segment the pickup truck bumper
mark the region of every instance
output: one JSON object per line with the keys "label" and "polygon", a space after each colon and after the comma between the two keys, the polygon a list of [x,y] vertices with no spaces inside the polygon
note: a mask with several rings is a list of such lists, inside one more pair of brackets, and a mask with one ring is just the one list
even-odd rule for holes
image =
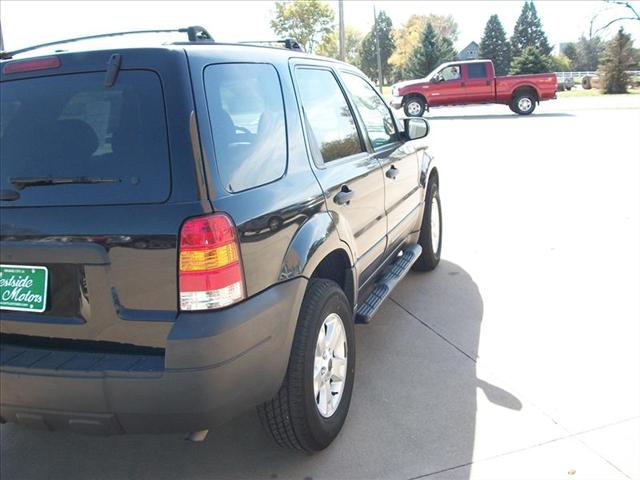
{"label": "pickup truck bumper", "polygon": [[392,96],[390,101],[389,104],[392,107],[396,109],[398,109],[402,107],[402,105],[403,97],[399,96]]}
{"label": "pickup truck bumper", "polygon": [[180,313],[169,335],[164,354],[146,354],[98,353],[91,351],[48,350],[36,347],[4,342],[0,344],[0,421],[20,423],[47,430],[68,430],[90,434],[192,432],[218,425],[238,414],[273,397],[280,387],[286,371],[297,318],[307,282],[303,277],[277,285],[233,307],[214,312]]}

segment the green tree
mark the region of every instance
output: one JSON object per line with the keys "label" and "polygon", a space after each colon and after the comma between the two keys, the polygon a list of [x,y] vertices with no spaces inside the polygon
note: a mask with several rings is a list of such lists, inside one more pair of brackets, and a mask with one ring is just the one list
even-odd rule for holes
{"label": "green tree", "polygon": [[280,1],[275,2],[276,13],[270,23],[272,29],[277,35],[295,38],[304,48],[306,52],[313,53],[316,46],[325,36],[333,31],[334,20],[335,16],[333,10],[326,4],[318,0],[294,0],[290,2]]}
{"label": "green tree", "polygon": [[[359,48],[363,38],[362,33],[358,30],[350,26],[345,26],[345,62],[355,65],[358,61]],[[339,58],[338,34],[335,30],[332,33],[325,36],[321,44],[317,47],[316,52],[317,54],[337,59]]]}
{"label": "green tree", "polygon": [[448,38],[454,43],[458,37],[458,26],[451,14],[446,16],[433,14],[425,15],[419,15],[415,14],[410,16],[406,23],[399,29],[394,30],[393,34],[395,45],[395,49],[389,60],[392,67],[394,80],[400,80],[406,77],[405,67],[410,56],[414,49],[420,42],[427,23],[431,23],[437,37]]}
{"label": "green tree", "polygon": [[576,44],[573,42],[565,44],[561,50],[561,54],[567,57],[570,61],[573,69],[575,65],[577,63],[578,55]]}
{"label": "green tree", "polygon": [[543,30],[542,25],[533,1],[525,1],[520,15],[515,25],[513,35],[511,38],[511,44],[513,57],[520,56],[527,47],[535,47],[545,56],[550,55],[552,48],[549,44],[546,35]]}
{"label": "green tree", "polygon": [[453,47],[451,39],[438,37],[431,23],[427,23],[421,37],[420,42],[412,51],[403,70],[407,78],[423,78],[440,64],[453,60],[457,53]]}
{"label": "green tree", "polygon": [[548,56],[544,55],[535,47],[530,46],[525,48],[521,55],[513,59],[510,73],[515,75],[520,74],[526,74],[545,73],[551,71],[552,67],[550,59]]}
{"label": "green tree", "polygon": [[627,86],[630,80],[627,70],[631,69],[635,64],[633,47],[633,43],[629,34],[625,33],[623,28],[621,27],[614,38],[608,42],[599,70],[601,79],[601,89],[605,94],[627,93]]}
{"label": "green tree", "polygon": [[395,45],[392,33],[393,26],[391,20],[384,11],[380,11],[377,15],[376,24],[369,33],[367,33],[360,45],[359,58],[359,66],[364,73],[374,80],[378,78],[376,45],[375,36],[375,29],[377,25],[380,48],[381,60],[383,79],[383,83],[388,83],[391,79],[391,66],[388,61],[394,50]]}
{"label": "green tree", "polygon": [[598,68],[599,60],[603,53],[605,48],[605,45],[601,38],[597,36],[588,39],[583,35],[576,44],[576,59],[573,63],[573,68],[577,71],[594,71]]}
{"label": "green tree", "polygon": [[571,61],[567,56],[563,54],[553,55],[549,57],[551,62],[551,67],[554,72],[567,72],[572,70],[572,65]]}
{"label": "green tree", "polygon": [[480,58],[492,60],[494,64],[496,75],[506,75],[509,70],[511,62],[511,49],[508,41],[506,37],[505,31],[497,15],[491,15],[485,27],[484,33],[480,43]]}

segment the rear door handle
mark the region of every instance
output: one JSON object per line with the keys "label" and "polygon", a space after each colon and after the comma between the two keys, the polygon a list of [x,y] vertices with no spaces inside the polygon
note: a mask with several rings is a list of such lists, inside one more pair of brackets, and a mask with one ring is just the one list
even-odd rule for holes
{"label": "rear door handle", "polygon": [[350,189],[347,185],[343,185],[341,190],[335,195],[333,199],[336,204],[341,205],[348,205],[352,199],[354,195],[354,191]]}
{"label": "rear door handle", "polygon": [[465,83],[463,82],[461,82],[460,86],[463,87],[465,87]]}
{"label": "rear door handle", "polygon": [[399,169],[392,165],[386,172],[385,174],[387,178],[391,179],[395,179],[399,173]]}
{"label": "rear door handle", "polygon": [[486,82],[486,86],[490,86],[491,83],[488,79]]}

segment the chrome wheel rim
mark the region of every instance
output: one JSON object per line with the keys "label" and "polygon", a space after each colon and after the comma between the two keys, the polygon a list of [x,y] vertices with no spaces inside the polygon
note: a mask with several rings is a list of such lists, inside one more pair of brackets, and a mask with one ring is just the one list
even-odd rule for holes
{"label": "chrome wheel rim", "polygon": [[421,111],[421,106],[418,102],[415,101],[411,102],[407,105],[407,110],[410,115],[419,115]]}
{"label": "chrome wheel rim", "polygon": [[438,199],[433,196],[431,204],[430,218],[431,230],[431,243],[433,252],[437,253],[439,249],[440,235],[440,208]]}
{"label": "chrome wheel rim", "polygon": [[528,97],[524,97],[519,99],[518,104],[520,111],[526,112],[530,110],[533,104],[532,103],[531,99],[527,98]]}
{"label": "chrome wheel rim", "polygon": [[315,350],[313,381],[315,402],[320,415],[326,418],[331,417],[337,409],[340,403],[346,380],[347,368],[347,343],[346,334],[342,320],[339,315],[332,313],[326,317],[320,329],[317,340]]}

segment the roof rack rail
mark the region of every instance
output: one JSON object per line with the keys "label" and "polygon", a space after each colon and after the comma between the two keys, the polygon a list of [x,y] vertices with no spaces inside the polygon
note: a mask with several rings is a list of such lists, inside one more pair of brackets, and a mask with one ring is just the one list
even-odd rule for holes
{"label": "roof rack rail", "polygon": [[12,51],[4,51],[0,52],[0,59],[9,59],[18,54],[42,48],[56,45],[76,42],[95,39],[126,35],[157,33],[187,33],[189,42],[202,42],[213,43],[214,39],[206,29],[200,26],[190,26],[184,28],[172,29],[142,30],[117,32],[86,36],[67,39],[35,45]]}
{"label": "roof rack rail", "polygon": [[236,43],[243,44],[254,44],[258,45],[265,44],[282,44],[286,49],[304,52],[303,48],[298,41],[292,38],[285,38],[277,40],[255,41],[241,41]]}

